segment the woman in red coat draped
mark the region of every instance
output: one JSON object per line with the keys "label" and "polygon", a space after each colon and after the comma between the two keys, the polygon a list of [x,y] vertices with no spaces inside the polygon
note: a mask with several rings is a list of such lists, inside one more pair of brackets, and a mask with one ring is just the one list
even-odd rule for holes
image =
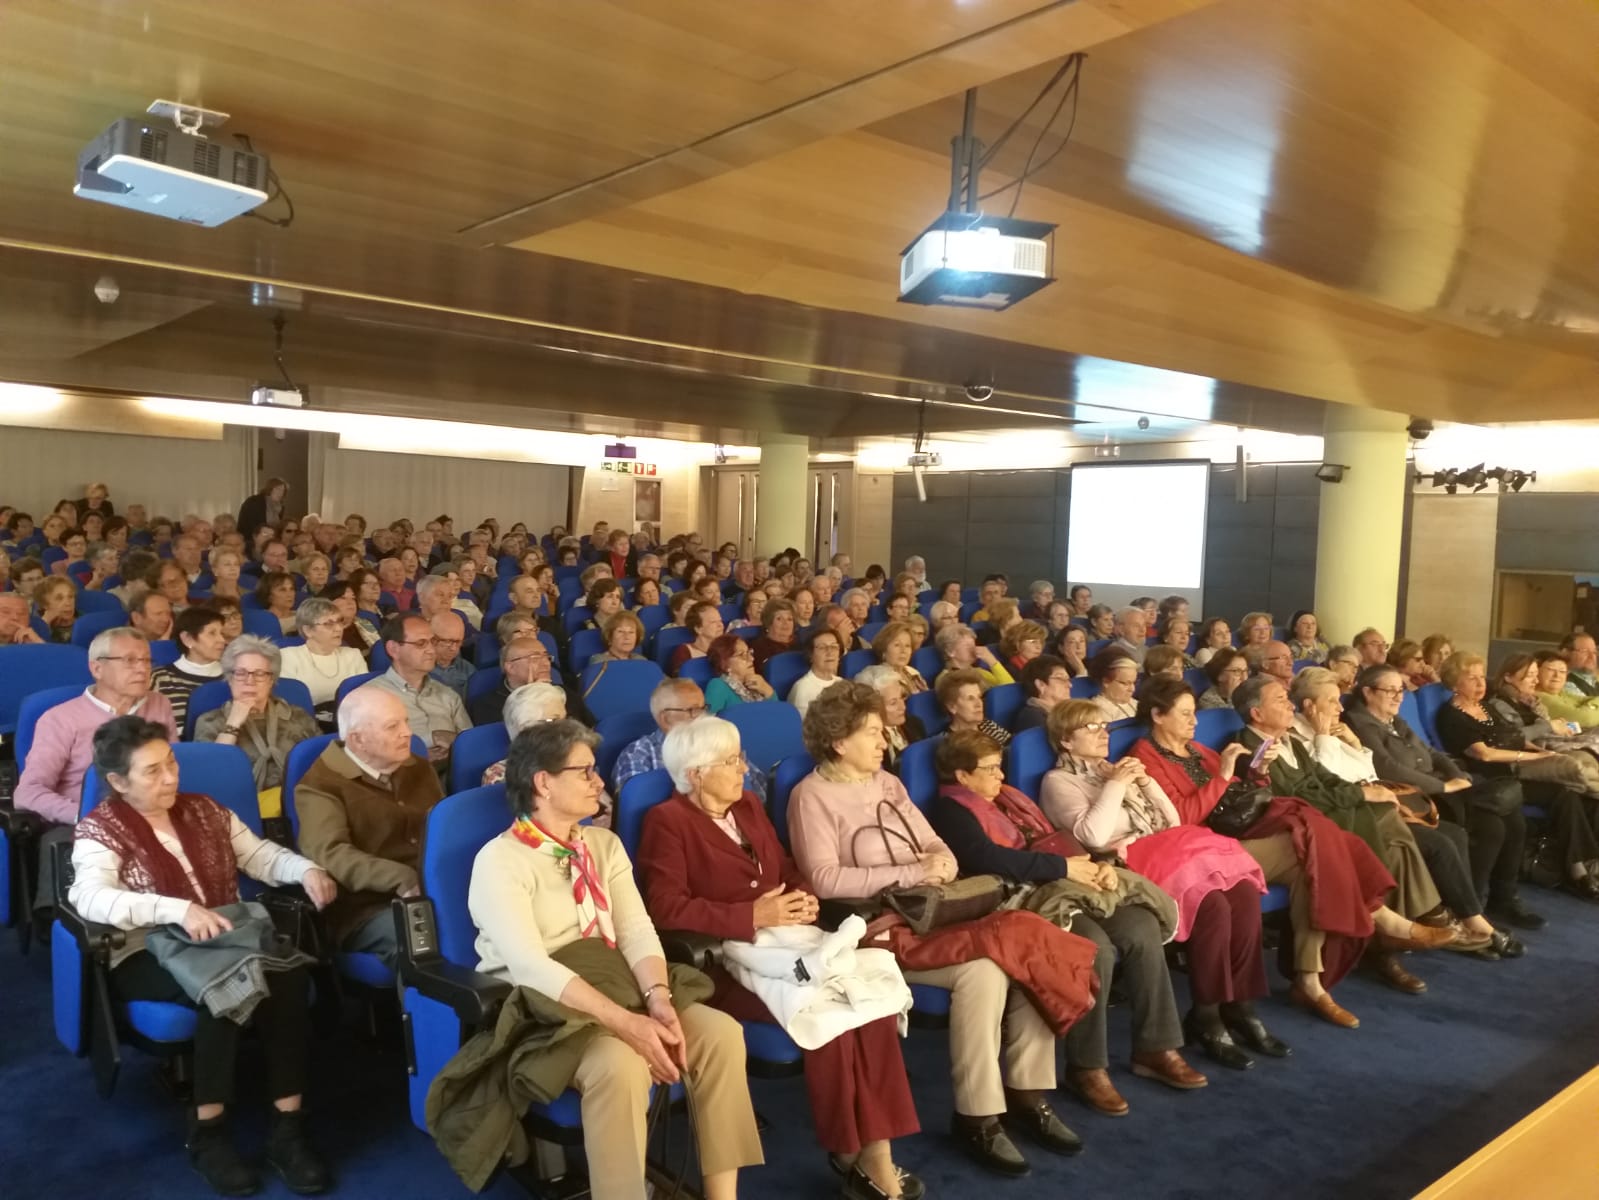
{"label": "woman in red coat draped", "polygon": [[[815,923],[818,905],[754,793],[742,790],[745,766],[736,727],[712,717],[676,729],[663,748],[665,763],[680,791],[646,813],[636,865],[649,915],[662,933],[689,932],[723,939],[753,941],[758,928]],[[817,1049],[803,1052],[815,1132],[835,1168],[846,1174],[845,1198],[921,1197],[922,1182],[893,1164],[890,1141],[919,1131],[894,1017],[883,1017],[846,1032]],[[709,1003],[742,1021],[773,1022],[763,1002],[718,965],[708,971],[717,987]]]}

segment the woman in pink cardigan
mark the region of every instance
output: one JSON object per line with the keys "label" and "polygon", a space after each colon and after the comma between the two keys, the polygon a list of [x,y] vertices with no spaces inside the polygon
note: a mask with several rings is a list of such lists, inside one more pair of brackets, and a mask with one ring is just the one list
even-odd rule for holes
{"label": "woman in pink cardigan", "polygon": [[1203,825],[1186,824],[1162,789],[1135,756],[1108,763],[1109,726],[1093,701],[1075,700],[1055,706],[1048,718],[1049,741],[1059,755],[1057,768],[1044,775],[1040,803],[1049,819],[1093,853],[1114,853],[1131,869],[1155,882],[1177,902],[1179,913],[1177,940],[1186,941],[1193,1008],[1184,1020],[1184,1035],[1220,1065],[1243,1071],[1254,1062],[1236,1043],[1228,1028],[1248,1026],[1249,1045],[1268,1056],[1286,1057],[1290,1048],[1264,1030],[1251,1002],[1269,993],[1263,961],[1260,900],[1267,887],[1261,867],[1236,840],[1220,836]]}

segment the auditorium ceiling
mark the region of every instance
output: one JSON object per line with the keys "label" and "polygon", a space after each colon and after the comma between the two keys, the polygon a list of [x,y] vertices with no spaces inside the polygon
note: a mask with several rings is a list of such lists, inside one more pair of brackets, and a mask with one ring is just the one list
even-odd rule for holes
{"label": "auditorium ceiling", "polygon": [[[762,3],[500,0],[282,0],[270,5],[173,0],[9,0],[0,7],[0,379],[233,400],[271,374],[271,311],[288,312],[288,360],[321,405],[744,443],[771,429],[845,440],[909,433],[921,411],[931,432],[1031,428],[1065,440],[1130,429],[1137,416],[1314,434],[1331,402],[1466,422],[1593,418],[1599,391],[1599,7],[1585,0],[1074,0],[766,0]],[[110,122],[160,97],[217,108],[270,159],[295,207],[289,228],[244,218],[208,231],[72,198],[76,152]],[[1057,225],[1054,284],[1002,314],[898,305],[897,255],[943,208],[964,92],[976,88],[978,136],[1014,131],[983,171],[985,192],[1030,174],[986,205]],[[1085,54],[1073,101],[1043,87],[1076,52]],[[992,384],[993,398],[973,404],[965,384]],[[104,278],[118,285],[113,304],[93,295]]]}

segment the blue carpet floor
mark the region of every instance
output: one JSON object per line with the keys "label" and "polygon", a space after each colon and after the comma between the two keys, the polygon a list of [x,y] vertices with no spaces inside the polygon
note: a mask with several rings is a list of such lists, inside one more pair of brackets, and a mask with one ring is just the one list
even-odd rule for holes
{"label": "blue carpet floor", "polygon": [[[898,1147],[899,1160],[925,1178],[932,1196],[1202,1197],[1389,1200],[1412,1195],[1599,1062],[1599,908],[1534,890],[1528,895],[1552,921],[1517,962],[1487,963],[1452,954],[1412,955],[1410,965],[1430,983],[1426,996],[1404,997],[1358,975],[1339,986],[1337,997],[1363,1020],[1359,1031],[1340,1031],[1286,1006],[1280,995],[1261,1009],[1271,1028],[1296,1049],[1288,1062],[1263,1060],[1249,1073],[1226,1072],[1193,1055],[1212,1086],[1194,1093],[1177,1093],[1115,1070],[1132,1112],[1122,1119],[1099,1118],[1063,1094],[1056,1108],[1087,1141],[1086,1153],[1069,1161],[1030,1151],[1034,1173],[1020,1182],[995,1179],[969,1166],[944,1137],[950,1102],[943,1034],[913,1030],[905,1051],[926,1132]],[[0,1196],[8,1200],[156,1200],[209,1196],[180,1151],[182,1120],[148,1060],[130,1051],[116,1095],[108,1102],[97,1098],[88,1065],[61,1050],[50,1026],[47,961],[38,953],[23,959],[8,931],[0,934]],[[402,1057],[350,1033],[317,1044],[310,1101],[321,1141],[334,1158],[343,1197],[465,1197],[468,1193],[406,1116]],[[811,1138],[803,1082],[753,1081],[756,1105],[775,1125],[766,1138],[768,1166],[748,1177],[743,1194],[779,1200],[837,1194]],[[245,1139],[258,1145],[265,1126],[259,1098],[240,1107]],[[1112,1015],[1113,1063],[1126,1062],[1127,1013],[1119,1008]],[[503,1177],[486,1193],[500,1198],[523,1194]],[[1561,1199],[1530,1178],[1524,1196]],[[290,1195],[274,1178],[263,1195]]]}

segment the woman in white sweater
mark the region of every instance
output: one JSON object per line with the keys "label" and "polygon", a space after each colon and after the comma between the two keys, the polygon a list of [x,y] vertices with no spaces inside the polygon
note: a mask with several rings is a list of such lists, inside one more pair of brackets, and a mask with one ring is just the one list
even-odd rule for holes
{"label": "woman in white sweater", "polygon": [[[581,823],[597,813],[603,785],[594,763],[599,737],[573,720],[537,724],[517,735],[506,764],[506,788],[514,818],[511,828],[481,849],[474,862],[467,903],[476,927],[479,970],[557,1001],[594,1020],[603,1030],[583,1051],[572,1085],[581,1093],[585,1145],[603,1152],[588,1155],[591,1194],[598,1200],[632,1200],[644,1194],[648,1085],[688,1078],[705,1200],[730,1200],[737,1195],[737,1169],[764,1161],[745,1077],[744,1037],[736,1020],[704,1004],[673,1005],[664,953],[635,883],[632,865],[615,833]],[[552,955],[583,938],[599,939],[622,955],[643,1000],[637,1008],[620,1005]]]}
{"label": "woman in white sweater", "polygon": [[342,644],[345,622],[334,602],[314,597],[302,602],[295,613],[298,629],[306,645],[286,647],[281,650],[281,678],[296,680],[305,684],[309,690],[319,718],[325,724],[330,724],[338,686],[347,678],[367,673],[368,667],[360,652]]}
{"label": "woman in white sweater", "polygon": [[820,629],[812,634],[806,649],[811,669],[794,683],[787,697],[787,702],[796,708],[803,718],[812,701],[841,678],[839,669],[844,651],[841,637],[833,629]]}

